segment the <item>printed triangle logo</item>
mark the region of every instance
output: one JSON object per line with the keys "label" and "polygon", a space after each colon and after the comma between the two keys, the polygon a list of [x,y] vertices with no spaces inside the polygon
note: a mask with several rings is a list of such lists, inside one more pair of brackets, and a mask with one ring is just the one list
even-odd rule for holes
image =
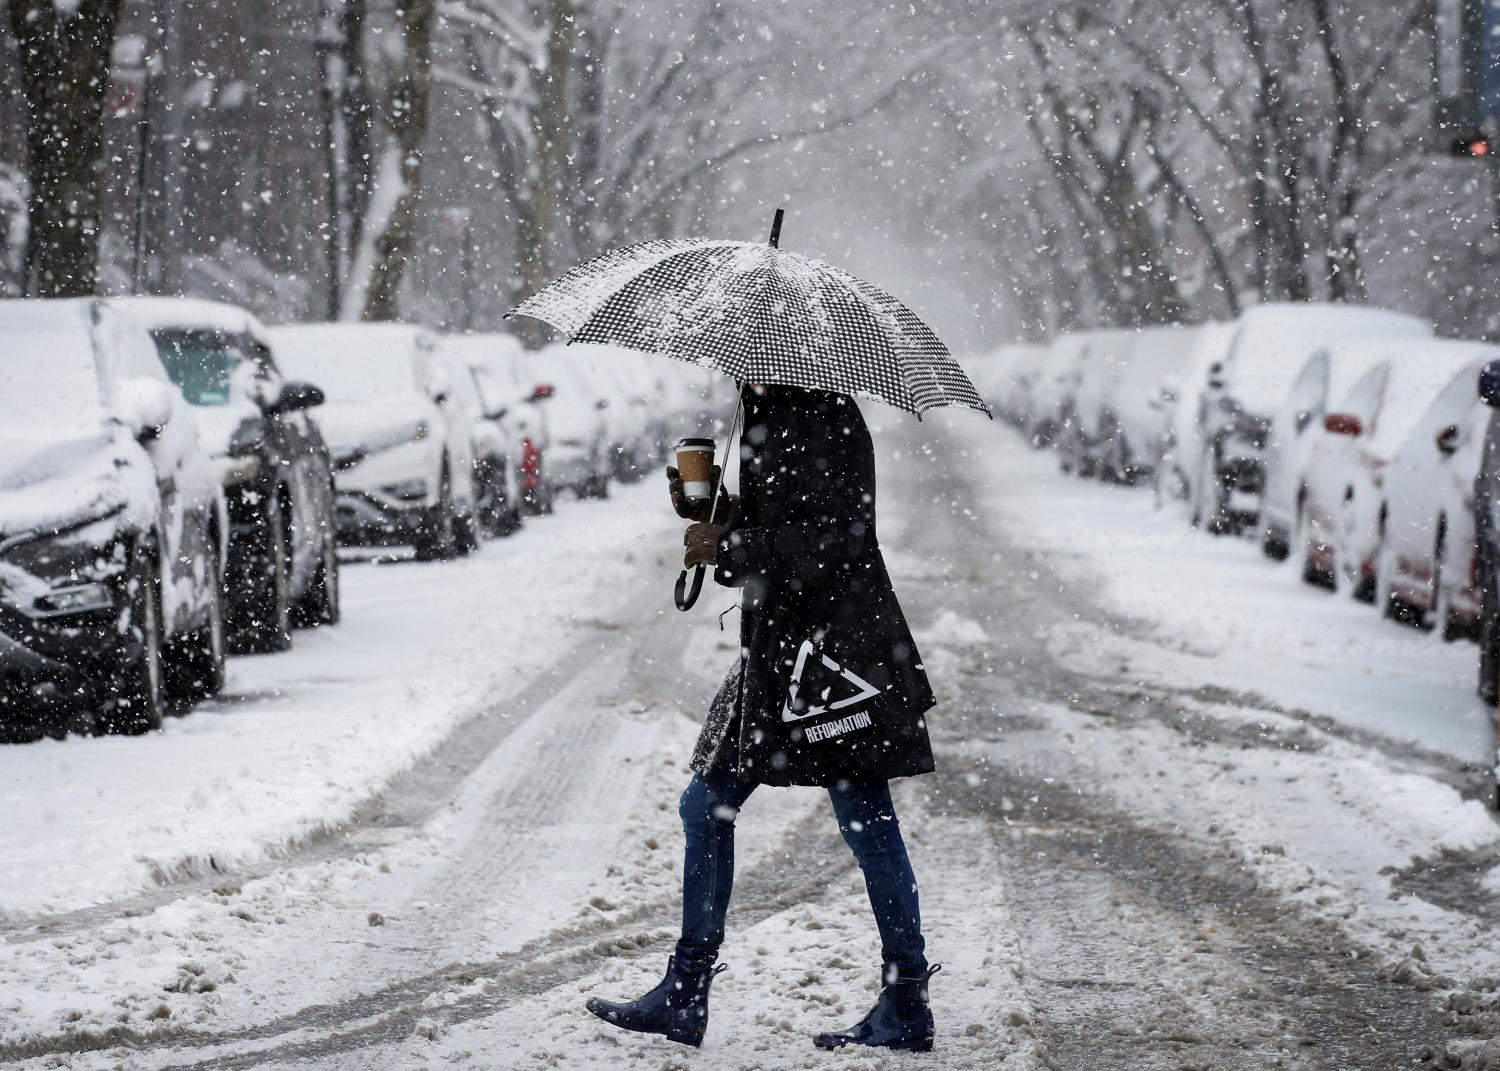
{"label": "printed triangle logo", "polygon": [[[866,680],[814,648],[811,639],[804,641],[798,652],[782,713],[782,722],[793,722],[852,707],[878,695],[878,690]],[[804,685],[803,676],[809,662],[814,656],[824,669],[832,673],[839,674],[843,681],[855,689],[855,693],[832,702],[810,703],[802,710],[798,710],[799,695]],[[827,700],[833,693],[832,687],[820,690],[817,698]]]}

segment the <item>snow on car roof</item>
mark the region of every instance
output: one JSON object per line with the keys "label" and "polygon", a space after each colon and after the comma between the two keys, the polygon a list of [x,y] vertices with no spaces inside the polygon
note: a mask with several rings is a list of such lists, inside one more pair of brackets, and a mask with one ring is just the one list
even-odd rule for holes
{"label": "snow on car roof", "polygon": [[[1459,375],[1477,375],[1480,366],[1500,353],[1500,349],[1482,343],[1431,339],[1367,339],[1341,343],[1330,352],[1331,357],[1338,351],[1361,350],[1367,368],[1383,363],[1389,368],[1380,406],[1370,431],[1362,437],[1362,446],[1376,457],[1387,458],[1392,456],[1433,401]],[[1345,398],[1335,395],[1335,405],[1342,405]]]}
{"label": "snow on car roof", "polygon": [[405,324],[340,323],[291,325],[272,328],[269,333],[274,355],[287,378],[307,378],[325,390],[331,402],[361,401],[374,396],[420,391],[427,358],[434,345],[427,329]]}
{"label": "snow on car roof", "polygon": [[1319,350],[1351,337],[1431,338],[1432,328],[1426,321],[1404,314],[1363,306],[1316,303],[1276,303],[1252,307],[1240,315],[1229,357],[1229,394],[1249,413],[1268,415],[1277,410],[1308,360]]}
{"label": "snow on car roof", "polygon": [[168,330],[211,331],[234,335],[247,334],[264,344],[268,337],[266,329],[254,314],[238,306],[200,299],[133,296],[107,299],[109,305],[127,314],[133,321],[149,331]]}
{"label": "snow on car roof", "polygon": [[0,302],[0,336],[7,340],[0,361],[0,422],[6,435],[18,438],[50,437],[98,427],[103,407],[100,378],[90,324],[96,302],[91,298],[60,300],[25,300]]}

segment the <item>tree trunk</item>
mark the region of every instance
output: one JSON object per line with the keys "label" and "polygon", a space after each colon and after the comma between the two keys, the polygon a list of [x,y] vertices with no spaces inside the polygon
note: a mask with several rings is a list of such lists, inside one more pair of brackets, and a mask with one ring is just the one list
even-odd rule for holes
{"label": "tree trunk", "polygon": [[536,72],[540,101],[533,115],[533,131],[537,157],[528,173],[530,190],[522,205],[520,262],[522,292],[517,296],[523,300],[544,286],[552,277],[551,244],[570,127],[569,114],[568,79],[573,17],[571,0],[550,0],[549,30],[545,52],[545,68]]}
{"label": "tree trunk", "polygon": [[390,132],[387,152],[396,156],[385,160],[385,173],[396,180],[395,200],[387,220],[373,242],[375,255],[362,315],[366,321],[386,321],[399,319],[399,290],[417,233],[417,209],[420,201],[422,156],[426,137],[431,83],[431,37],[436,5],[435,0],[406,0],[396,13],[403,40],[402,62],[389,97],[386,119]]}
{"label": "tree trunk", "polygon": [[340,221],[345,230],[340,239],[347,254],[358,247],[362,237],[361,230],[369,205],[374,163],[374,130],[375,112],[370,94],[364,47],[364,30],[367,19],[367,0],[334,0],[330,5],[330,15],[336,14],[336,27],[343,79],[339,94],[339,125],[343,135],[341,177],[343,208],[347,218]]}
{"label": "tree trunk", "polygon": [[26,139],[30,185],[28,205],[29,227],[25,269],[26,293],[41,297],[87,296],[94,292],[97,272],[100,213],[100,168],[103,102],[108,83],[110,54],[122,0],[81,0],[69,15],[51,0],[9,0],[11,24],[18,43],[26,111]]}

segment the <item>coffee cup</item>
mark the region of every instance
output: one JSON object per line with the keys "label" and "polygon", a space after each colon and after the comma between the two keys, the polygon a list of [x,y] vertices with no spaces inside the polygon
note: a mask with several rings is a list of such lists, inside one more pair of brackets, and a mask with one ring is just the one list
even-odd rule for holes
{"label": "coffee cup", "polygon": [[678,470],[681,477],[684,497],[689,500],[701,501],[709,499],[713,492],[712,481],[715,445],[714,439],[689,437],[679,440],[675,449]]}

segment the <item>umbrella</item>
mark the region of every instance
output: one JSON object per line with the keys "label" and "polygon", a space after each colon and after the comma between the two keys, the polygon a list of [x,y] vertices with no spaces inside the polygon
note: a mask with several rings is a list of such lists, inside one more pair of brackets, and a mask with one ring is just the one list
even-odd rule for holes
{"label": "umbrella", "polygon": [[[907,307],[884,290],[839,269],[778,247],[784,210],[776,210],[768,243],[706,239],[655,240],[616,249],[572,269],[507,313],[535,318],[565,333],[569,341],[611,344],[671,357],[748,382],[795,386],[878,400],[917,415],[943,405],[965,407],[992,415],[975,388],[936,334]],[[699,566],[694,597],[703,577]]]}

